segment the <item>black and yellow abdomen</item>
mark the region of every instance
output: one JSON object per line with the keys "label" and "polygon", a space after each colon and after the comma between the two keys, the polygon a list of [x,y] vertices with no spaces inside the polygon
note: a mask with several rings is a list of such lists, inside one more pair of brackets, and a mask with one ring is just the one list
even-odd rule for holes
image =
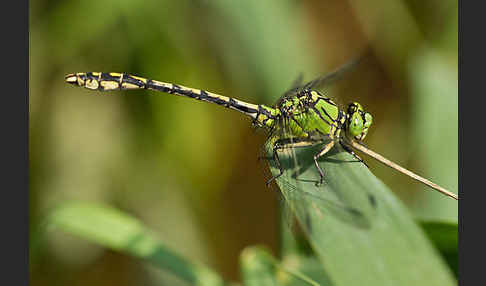
{"label": "black and yellow abdomen", "polygon": [[253,119],[255,123],[261,127],[273,128],[279,116],[279,110],[263,105],[252,104],[237,99],[216,94],[208,91],[186,87],[185,86],[162,82],[124,73],[107,72],[89,72],[85,73],[68,74],[65,78],[66,82],[75,85],[89,89],[101,91],[126,90],[139,89],[148,89],[186,97],[207,102],[212,103],[241,112]]}

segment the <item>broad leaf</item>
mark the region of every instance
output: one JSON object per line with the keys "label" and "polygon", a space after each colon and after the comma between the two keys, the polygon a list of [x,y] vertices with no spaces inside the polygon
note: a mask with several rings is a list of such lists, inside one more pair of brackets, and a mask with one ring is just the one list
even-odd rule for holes
{"label": "broad leaf", "polygon": [[[402,204],[382,182],[374,176],[364,164],[357,162],[351,155],[336,148],[322,159],[320,165],[326,175],[324,185],[316,186],[319,177],[312,159],[322,146],[316,146],[311,148],[299,148],[289,149],[279,154],[285,172],[277,181],[284,197],[306,234],[313,249],[322,263],[322,267],[331,280],[331,285],[453,285],[457,284],[449,270],[430,242]],[[269,160],[273,175],[279,174],[274,162]],[[443,198],[437,193],[438,200]]]}

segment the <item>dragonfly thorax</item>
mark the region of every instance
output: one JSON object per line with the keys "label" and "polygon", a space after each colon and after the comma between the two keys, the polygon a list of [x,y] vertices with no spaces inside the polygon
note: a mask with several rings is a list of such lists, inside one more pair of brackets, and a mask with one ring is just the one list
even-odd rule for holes
{"label": "dragonfly thorax", "polygon": [[309,137],[324,136],[332,138],[339,137],[339,133],[343,126],[345,121],[345,115],[331,99],[314,90],[304,90],[295,95],[282,98],[279,102],[276,107],[280,111],[281,117],[281,121],[288,134],[297,137]]}

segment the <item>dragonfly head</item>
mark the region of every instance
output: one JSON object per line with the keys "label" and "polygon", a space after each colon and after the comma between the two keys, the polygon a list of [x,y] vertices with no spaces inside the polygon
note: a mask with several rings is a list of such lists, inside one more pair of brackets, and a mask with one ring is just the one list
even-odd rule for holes
{"label": "dragonfly head", "polygon": [[346,130],[346,135],[350,138],[355,139],[361,141],[366,137],[368,130],[372,123],[372,115],[369,113],[364,111],[363,107],[357,102],[349,103],[347,110],[345,126]]}

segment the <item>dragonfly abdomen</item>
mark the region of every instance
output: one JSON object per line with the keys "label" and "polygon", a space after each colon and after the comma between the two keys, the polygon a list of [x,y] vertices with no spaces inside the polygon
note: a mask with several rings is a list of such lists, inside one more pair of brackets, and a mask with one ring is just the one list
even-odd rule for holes
{"label": "dragonfly abdomen", "polygon": [[174,84],[157,81],[124,73],[86,72],[88,73],[82,73],[68,74],[65,78],[66,82],[78,86],[93,90],[104,91],[141,89],[148,89],[191,98],[212,103],[232,109],[236,110],[249,116],[260,126],[272,127],[275,123],[275,120],[279,113],[276,109],[268,107],[264,105],[256,105],[232,98],[216,94],[203,90],[190,88]]}

